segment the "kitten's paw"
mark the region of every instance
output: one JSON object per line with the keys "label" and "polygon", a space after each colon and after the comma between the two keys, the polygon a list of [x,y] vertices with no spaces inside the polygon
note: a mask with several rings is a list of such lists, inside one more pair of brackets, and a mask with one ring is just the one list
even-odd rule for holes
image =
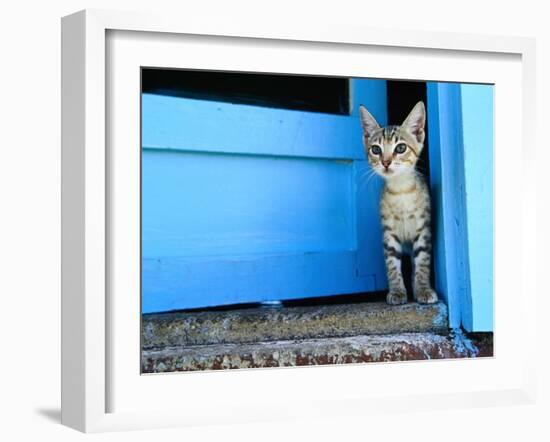
{"label": "kitten's paw", "polygon": [[418,303],[427,304],[432,304],[437,302],[438,300],[438,296],[436,292],[432,289],[426,289],[419,291],[416,295],[416,299]]}
{"label": "kitten's paw", "polygon": [[407,295],[406,291],[393,290],[395,291],[390,291],[387,295],[386,300],[387,304],[394,305],[406,304],[407,302]]}

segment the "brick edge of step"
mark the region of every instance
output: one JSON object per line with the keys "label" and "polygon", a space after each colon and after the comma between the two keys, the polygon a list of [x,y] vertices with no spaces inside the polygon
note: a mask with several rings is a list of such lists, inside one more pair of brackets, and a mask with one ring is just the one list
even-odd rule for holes
{"label": "brick edge of step", "polygon": [[318,339],[311,339],[299,341],[276,341],[245,344],[231,344],[203,345],[184,348],[178,347],[169,347],[158,350],[146,350],[142,352],[142,373],[160,373],[164,372],[210,370],[253,368],[293,367],[302,366],[351,363],[382,362],[481,357],[491,357],[493,353],[492,333],[467,336],[462,334],[412,333],[402,333],[387,335],[367,335]]}

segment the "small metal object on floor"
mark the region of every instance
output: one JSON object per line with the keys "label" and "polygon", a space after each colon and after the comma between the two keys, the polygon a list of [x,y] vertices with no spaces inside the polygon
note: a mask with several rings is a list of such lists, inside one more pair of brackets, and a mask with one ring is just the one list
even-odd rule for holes
{"label": "small metal object on floor", "polygon": [[281,301],[264,301],[260,303],[260,307],[263,308],[282,308],[283,306],[283,302]]}

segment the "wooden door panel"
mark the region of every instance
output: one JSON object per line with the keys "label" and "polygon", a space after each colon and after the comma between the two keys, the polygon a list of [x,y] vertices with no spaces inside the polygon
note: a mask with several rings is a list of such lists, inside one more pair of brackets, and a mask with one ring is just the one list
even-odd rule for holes
{"label": "wooden door panel", "polygon": [[378,213],[379,180],[367,179],[358,113],[359,104],[367,104],[383,125],[386,121],[385,82],[378,80],[354,80],[352,114],[347,116],[275,109],[143,94],[142,99],[142,309],[144,313],[242,303],[302,298],[372,291],[386,286]]}

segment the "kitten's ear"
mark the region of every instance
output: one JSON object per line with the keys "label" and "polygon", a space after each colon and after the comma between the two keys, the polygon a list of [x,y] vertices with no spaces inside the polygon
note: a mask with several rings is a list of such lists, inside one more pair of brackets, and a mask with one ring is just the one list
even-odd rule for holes
{"label": "kitten's ear", "polygon": [[361,126],[362,126],[365,142],[367,141],[374,131],[381,128],[375,119],[362,104],[359,108],[360,114]]}
{"label": "kitten's ear", "polygon": [[425,137],[425,127],[426,113],[424,103],[420,100],[414,107],[405,120],[401,126],[404,127],[415,137],[418,143],[423,144]]}

